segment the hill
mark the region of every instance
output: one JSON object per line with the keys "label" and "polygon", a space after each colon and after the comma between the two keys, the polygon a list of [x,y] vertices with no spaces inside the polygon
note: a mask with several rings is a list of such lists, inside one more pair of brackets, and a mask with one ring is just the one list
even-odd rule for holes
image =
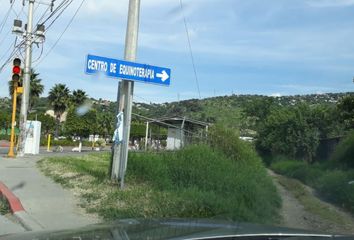
{"label": "hill", "polygon": [[[299,103],[305,103],[309,105],[323,104],[334,105],[343,97],[347,95],[354,95],[353,91],[344,93],[329,93],[321,94],[299,95],[275,97],[271,97],[262,95],[239,95],[221,96],[202,99],[193,99],[176,102],[172,102],[159,104],[154,103],[148,104],[139,102],[135,102],[133,106],[133,112],[137,114],[152,118],[157,118],[169,116],[183,116],[194,119],[211,123],[219,123],[231,127],[240,127],[245,124],[243,113],[250,103],[258,101],[270,101],[282,106],[288,106],[295,105]],[[91,98],[94,108],[99,111],[104,111],[108,114],[115,115],[116,103],[100,99],[98,100]],[[47,97],[39,98],[32,110],[32,113],[43,113],[50,108]],[[8,98],[0,98],[0,108],[6,112],[10,113],[10,107],[11,100]],[[133,120],[137,121],[142,120],[133,115]]]}

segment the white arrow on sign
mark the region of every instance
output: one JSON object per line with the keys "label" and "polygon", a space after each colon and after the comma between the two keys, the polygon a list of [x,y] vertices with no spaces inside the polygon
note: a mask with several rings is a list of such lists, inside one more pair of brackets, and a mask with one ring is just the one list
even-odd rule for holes
{"label": "white arrow on sign", "polygon": [[165,72],[167,71],[163,70],[162,73],[158,73],[157,72],[156,77],[161,78],[162,82],[166,81],[169,77],[169,75]]}

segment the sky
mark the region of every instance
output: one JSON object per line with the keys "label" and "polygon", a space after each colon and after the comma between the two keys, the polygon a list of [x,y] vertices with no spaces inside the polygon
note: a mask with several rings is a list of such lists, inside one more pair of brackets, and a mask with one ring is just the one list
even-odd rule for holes
{"label": "sky", "polygon": [[[237,94],[260,94],[272,96],[334,92],[354,91],[354,0],[183,0],[183,8],[180,7],[180,0],[141,0],[140,24],[137,57],[137,62],[171,68],[171,87],[165,87],[141,83],[135,83],[134,95],[135,101],[160,103],[195,98],[199,98],[198,87],[192,63],[184,21],[184,16],[187,23],[201,97]],[[82,0],[75,0],[46,33],[46,40],[43,45],[33,47],[33,66],[40,76],[45,87],[44,97],[56,83],[65,83],[71,90],[82,89],[91,97],[112,100],[117,98],[118,79],[107,78],[103,76],[91,76],[84,73],[86,55],[91,54],[113,58],[123,59],[128,7],[128,0],[86,0],[75,19],[54,48],[50,50],[67,25]],[[15,0],[13,8],[0,34],[0,66],[10,54],[5,51],[12,46],[16,37],[10,33],[13,20],[17,16],[26,23],[28,3],[23,9],[21,0]],[[8,96],[7,82],[11,76],[11,68],[9,64],[0,74],[0,97]],[[10,0],[0,0],[0,21],[4,18],[10,6]],[[36,3],[35,10],[35,23],[43,14],[47,7]],[[57,6],[62,0],[56,0]]]}

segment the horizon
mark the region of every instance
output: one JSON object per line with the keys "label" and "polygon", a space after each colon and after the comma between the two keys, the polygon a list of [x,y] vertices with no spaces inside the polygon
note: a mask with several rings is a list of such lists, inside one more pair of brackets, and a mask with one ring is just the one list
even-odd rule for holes
{"label": "horizon", "polygon": [[[241,94],[253,94],[278,96],[332,92],[354,91],[353,77],[354,73],[354,43],[349,40],[354,38],[354,0],[301,0],[294,2],[277,0],[264,2],[260,0],[240,1],[223,0],[216,2],[212,0],[185,0],[182,9],[177,1],[150,0],[142,2],[137,62],[171,68],[171,86],[167,88],[143,83],[135,83],[135,99],[151,102],[170,102],[180,100],[199,98],[199,91],[202,98],[218,95]],[[85,59],[87,54],[123,59],[127,13],[127,0],[103,0],[98,2],[94,0],[87,0],[61,40],[56,42],[80,3],[75,2],[65,11],[46,34],[43,55],[40,48],[34,47],[33,57],[35,70],[39,73],[45,88],[44,96],[57,83],[64,83],[71,89],[82,89],[95,98],[105,98],[111,101],[116,101],[118,80],[99,76],[89,76],[84,74]],[[23,5],[15,1],[14,8],[4,26],[3,33],[11,31],[12,20],[17,14],[25,23],[25,16],[20,10]],[[10,34],[1,38],[0,52],[4,52],[13,42],[15,36]],[[4,85],[10,77],[10,65],[0,75]],[[35,23],[45,10],[45,6],[38,6],[35,16]],[[192,52],[188,50],[188,40],[184,23],[184,16],[187,23],[187,31],[190,37]],[[199,86],[197,85],[190,54],[193,53]],[[8,89],[0,87],[0,97],[8,96]],[[4,14],[10,3],[4,2],[0,14]]]}
{"label": "horizon", "polygon": [[[344,94],[342,95],[349,94],[354,94],[354,91],[344,91],[342,92],[334,92],[316,93],[300,94],[284,95],[280,96],[257,94],[235,94],[237,93],[223,95],[211,96],[206,97],[202,98],[196,98],[182,99],[178,101],[160,102],[149,102],[146,100],[139,101],[138,99],[134,98],[133,101],[134,103],[153,104],[160,104],[173,103],[186,101],[195,100],[201,101],[203,100],[222,97],[231,97],[236,96],[234,97],[251,96],[256,96],[273,98],[292,97],[315,96],[327,95],[332,94]],[[91,96],[87,95],[88,99],[98,101],[110,101],[108,102],[113,103],[117,102],[116,100],[112,100],[101,98],[95,98]],[[0,97],[0,99],[6,98],[10,100],[10,96],[6,96],[4,97]],[[48,96],[40,96],[40,98],[48,98]]]}

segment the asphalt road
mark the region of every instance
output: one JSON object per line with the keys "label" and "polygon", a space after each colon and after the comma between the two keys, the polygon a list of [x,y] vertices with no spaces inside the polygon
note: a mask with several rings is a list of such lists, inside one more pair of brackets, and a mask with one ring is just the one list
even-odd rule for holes
{"label": "asphalt road", "polygon": [[[45,147],[40,147],[40,155],[49,155],[53,156],[58,155],[64,155],[69,153],[72,154],[81,154],[89,152],[95,152],[97,151],[93,151],[90,147],[82,147],[82,151],[81,153],[77,152],[72,152],[72,149],[75,147],[63,147],[63,152],[53,152],[53,149],[55,148],[51,148],[52,152],[47,152],[47,148]],[[9,150],[9,148],[7,147],[0,147],[0,155],[3,156],[7,154]],[[110,147],[106,147],[103,151],[110,151]]]}

